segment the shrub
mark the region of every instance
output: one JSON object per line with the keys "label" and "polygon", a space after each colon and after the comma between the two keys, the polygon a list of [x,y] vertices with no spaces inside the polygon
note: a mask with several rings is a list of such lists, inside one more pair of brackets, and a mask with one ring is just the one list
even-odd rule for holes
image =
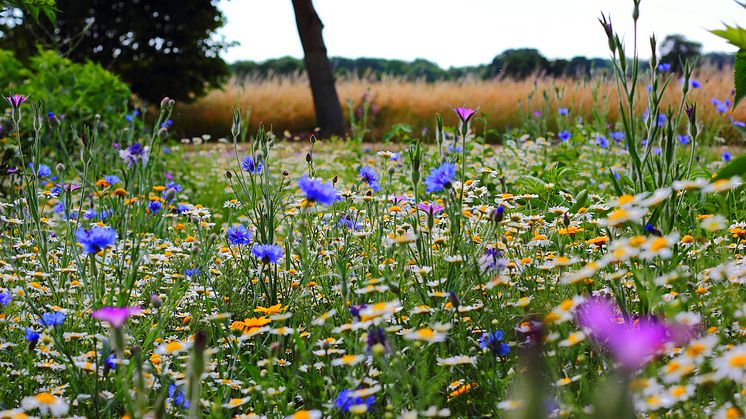
{"label": "shrub", "polygon": [[28,96],[35,101],[42,101],[46,111],[51,111],[58,115],[64,115],[77,121],[88,122],[98,113],[105,118],[109,115],[121,116],[131,95],[130,90],[120,79],[97,64],[89,62],[83,64],[75,63],[53,51],[39,50],[38,54],[30,59],[27,67],[23,67],[10,51],[0,50],[0,79],[10,81],[8,89],[16,93]]}

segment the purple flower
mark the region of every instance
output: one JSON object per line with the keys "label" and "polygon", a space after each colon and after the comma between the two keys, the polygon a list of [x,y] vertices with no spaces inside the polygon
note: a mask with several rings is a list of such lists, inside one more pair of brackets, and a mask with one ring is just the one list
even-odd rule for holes
{"label": "purple flower", "polygon": [[228,228],[227,233],[227,239],[230,244],[239,245],[243,245],[251,243],[251,231],[246,227],[242,225],[236,225]]}
{"label": "purple flower", "polygon": [[11,300],[11,295],[7,292],[0,292],[0,305],[5,306],[9,305]]}
{"label": "purple flower", "polygon": [[317,202],[323,205],[330,205],[339,199],[337,190],[332,186],[318,179],[313,179],[306,176],[301,177],[297,183],[301,190],[306,196],[307,201]]}
{"label": "purple flower", "polygon": [[430,215],[436,215],[442,211],[446,208],[442,206],[437,204],[431,203],[419,203],[418,205],[417,203],[417,208],[421,210]]}
{"label": "purple flower", "polygon": [[559,107],[558,110],[558,114],[562,116],[568,115],[569,113],[569,109],[567,108]]}
{"label": "purple flower", "polygon": [[27,99],[27,97],[23,95],[12,95],[14,96],[9,96],[5,97],[6,101],[10,104],[12,108],[19,108]]}
{"label": "purple flower", "polygon": [[670,71],[671,67],[671,64],[669,63],[660,63],[657,68],[659,72],[666,72]]}
{"label": "purple flower", "polygon": [[617,306],[608,300],[600,298],[594,298],[582,304],[577,310],[577,320],[580,325],[590,331],[590,336],[608,350],[624,370],[631,372],[640,368],[659,352],[666,343],[673,341],[669,327],[664,323],[652,317],[648,318],[632,319],[624,315]]}
{"label": "purple flower", "polygon": [[690,143],[690,139],[689,135],[683,134],[685,135],[679,135],[678,138],[679,142],[683,145],[686,145]]}
{"label": "purple flower", "polygon": [[609,146],[609,142],[607,138],[605,136],[601,135],[597,135],[596,138],[596,144],[601,147],[603,148],[607,148]]}
{"label": "purple flower", "polygon": [[272,244],[255,244],[252,249],[252,254],[259,259],[265,264],[273,263],[277,263],[283,256],[283,252],[282,247]]}
{"label": "purple flower", "polygon": [[444,191],[443,190],[449,188],[455,176],[456,171],[456,167],[454,164],[446,162],[441,164],[438,168],[433,169],[425,179],[426,188],[426,192],[431,193]]}
{"label": "purple flower", "polygon": [[468,123],[471,118],[473,117],[476,112],[474,109],[465,107],[457,107],[453,109],[455,113],[459,116],[460,120],[464,123]]}
{"label": "purple flower", "polygon": [[142,309],[138,307],[104,307],[91,313],[91,317],[101,321],[106,321],[114,328],[120,328],[129,317],[141,313]]}
{"label": "purple flower", "polygon": [[723,161],[728,162],[732,160],[732,156],[730,152],[726,151],[722,153],[722,157]]}
{"label": "purple flower", "polygon": [[573,135],[566,129],[558,133],[558,135],[559,139],[563,142],[567,141]]}
{"label": "purple flower", "polygon": [[86,230],[81,227],[75,233],[75,237],[82,246],[85,253],[97,253],[109,246],[113,245],[117,238],[117,232],[109,227],[93,226],[90,230]]}

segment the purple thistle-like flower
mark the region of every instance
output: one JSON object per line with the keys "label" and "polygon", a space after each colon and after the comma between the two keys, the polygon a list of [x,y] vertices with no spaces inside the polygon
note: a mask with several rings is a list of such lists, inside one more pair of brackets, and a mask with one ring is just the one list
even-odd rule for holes
{"label": "purple thistle-like flower", "polygon": [[471,118],[475,115],[476,111],[475,109],[464,107],[456,107],[452,110],[458,115],[462,122],[467,123],[468,123]]}
{"label": "purple thistle-like flower", "polygon": [[19,108],[27,99],[27,97],[23,95],[11,95],[13,96],[9,96],[5,97],[6,101],[10,104],[12,108]]}
{"label": "purple thistle-like flower", "polygon": [[141,313],[142,309],[138,307],[104,307],[91,313],[91,317],[101,321],[106,321],[114,328],[120,328],[129,317]]}
{"label": "purple thistle-like flower", "polygon": [[430,215],[436,215],[445,209],[445,207],[437,204],[431,203],[420,203],[416,205],[418,209],[421,210]]}

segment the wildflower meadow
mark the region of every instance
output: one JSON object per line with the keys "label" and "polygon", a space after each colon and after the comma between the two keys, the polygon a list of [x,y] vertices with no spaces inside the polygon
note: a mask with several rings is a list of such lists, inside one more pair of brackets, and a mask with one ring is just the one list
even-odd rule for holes
{"label": "wildflower meadow", "polygon": [[701,115],[723,115],[736,105],[737,97],[702,98],[689,62],[678,75],[656,60],[656,38],[649,38],[652,59],[642,64],[636,50],[649,47],[644,33],[626,45],[605,15],[595,36],[608,37],[614,77],[614,121],[598,109],[556,105],[535,108],[520,124],[501,131],[499,145],[487,141],[481,105],[465,94],[442,115],[433,113],[429,129],[417,134],[397,130],[384,141],[364,141],[365,121],[351,120],[352,134],[344,138],[315,134],[296,142],[272,131],[270,123],[251,125],[247,109],[235,108],[219,142],[207,136],[183,141],[174,133],[173,116],[181,104],[167,97],[150,109],[96,110],[85,116],[64,116],[43,98],[5,89],[6,110],[2,117],[0,184],[0,417],[188,418],[457,417],[541,418],[554,417],[625,418],[644,417],[743,418],[746,404],[746,207],[744,146],[721,141],[722,129],[740,132],[743,122]]}

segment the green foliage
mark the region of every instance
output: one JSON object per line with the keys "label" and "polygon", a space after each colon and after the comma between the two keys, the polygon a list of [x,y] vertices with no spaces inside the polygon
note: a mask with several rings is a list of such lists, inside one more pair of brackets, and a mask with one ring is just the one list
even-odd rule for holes
{"label": "green foliage", "polygon": [[37,22],[40,13],[43,13],[50,21],[55,22],[57,9],[55,0],[2,0],[0,3],[0,11],[7,8],[19,8],[27,11]]}
{"label": "green foliage", "polygon": [[726,40],[733,45],[741,49],[746,49],[746,30],[737,25],[733,27],[725,24],[725,29],[710,30],[710,32]]}
{"label": "green foliage", "polygon": [[734,104],[734,108],[746,94],[746,50],[740,49],[736,55],[734,70],[734,81],[736,93],[735,92]]}
{"label": "green foliage", "polygon": [[45,104],[45,110],[81,121],[91,120],[95,114],[106,115],[116,114],[118,116],[124,108],[131,95],[129,88],[115,75],[107,71],[97,64],[89,62],[83,64],[75,63],[60,56],[55,51],[42,50],[30,60],[28,68],[20,67],[19,62],[7,51],[0,50],[0,76],[17,84],[12,93],[23,94]]}
{"label": "green foliage", "polygon": [[226,21],[214,0],[191,0],[178,2],[122,0],[118,1],[102,0],[81,1],[75,0],[58,0],[57,7],[62,11],[54,22],[41,18],[38,23],[28,22],[22,19],[0,27],[0,48],[13,49],[20,60],[26,62],[39,43],[50,49],[57,50],[74,62],[83,63],[89,60],[100,64],[122,78],[139,96],[152,102],[159,102],[165,96],[184,101],[192,100],[204,94],[210,89],[220,87],[228,74],[228,67],[218,55],[229,44],[213,35]]}
{"label": "green foliage", "polygon": [[721,169],[717,174],[714,179],[716,180],[723,179],[729,179],[735,176],[743,177],[746,173],[746,156],[742,156],[737,158],[732,161],[726,166]]}
{"label": "green foliage", "polygon": [[0,50],[0,80],[3,80],[6,85],[5,88],[12,90],[16,89],[19,84],[28,77],[29,73],[22,63],[15,58],[14,54],[10,51],[4,50]]}

